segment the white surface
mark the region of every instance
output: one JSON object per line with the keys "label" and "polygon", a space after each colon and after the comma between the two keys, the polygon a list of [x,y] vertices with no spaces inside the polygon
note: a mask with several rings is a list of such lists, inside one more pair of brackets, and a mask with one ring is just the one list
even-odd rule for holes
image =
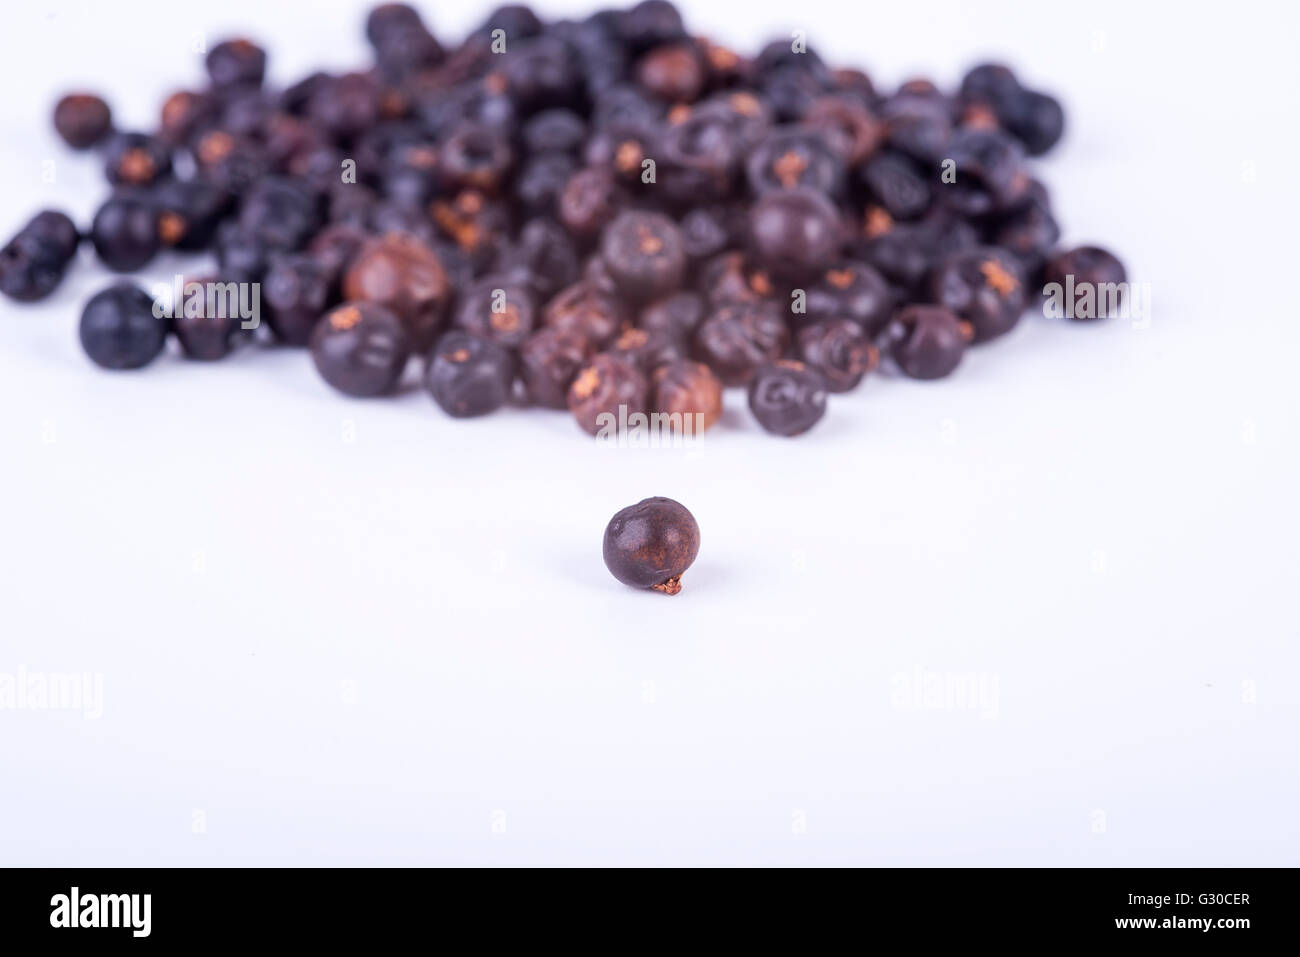
{"label": "white surface", "polygon": [[[247,353],[212,367],[168,357],[141,374],[98,373],[74,340],[79,305],[104,279],[87,258],[50,302],[31,309],[0,303],[0,670],[102,674],[103,714],[0,709],[0,864],[236,863],[1298,864],[1297,821],[1297,359],[1300,334],[1293,297],[1298,207],[1294,4],[1239,3],[1227,14],[1149,4],[956,3],[860,5],[824,0],[790,6],[771,2],[688,4],[689,23],[739,47],[801,27],[829,60],[867,64],[882,86],[925,71],[950,84],[980,55],[1003,54],[1068,104],[1069,140],[1040,166],[1071,241],[1103,240],[1153,289],[1153,322],[1076,326],[1028,317],[1011,337],[973,353],[954,379],[931,385],[878,378],[833,404],[818,430],[793,443],[760,434],[735,393],[725,425],[694,451],[596,449],[565,415],[517,411],[455,423],[417,391],[390,402],[351,402],[326,390],[303,353]],[[11,4],[0,45],[0,232],[7,236],[39,205],[57,205],[86,220],[104,192],[96,162],[63,151],[46,124],[56,93],[82,84],[105,89],[127,126],[151,123],[163,94],[200,76],[191,37],[239,28],[271,43],[274,79],[362,60],[359,4],[224,2],[205,14],[170,2],[86,3]],[[703,551],[676,599],[621,588],[600,563],[600,533],[616,509],[653,493],[679,498],[702,524]],[[915,670],[984,679],[983,707],[926,709],[904,694]],[[487,10],[466,4],[433,11],[434,28],[454,38]],[[181,260],[157,261],[148,276],[168,278]]]}

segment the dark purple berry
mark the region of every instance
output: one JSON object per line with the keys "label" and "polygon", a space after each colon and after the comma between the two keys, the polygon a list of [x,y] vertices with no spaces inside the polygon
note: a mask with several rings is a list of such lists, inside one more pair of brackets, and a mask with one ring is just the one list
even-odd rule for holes
{"label": "dark purple berry", "polygon": [[620,293],[634,303],[645,303],[669,294],[680,287],[686,264],[680,231],[672,220],[660,213],[629,211],[621,214],[605,228],[601,238],[600,251],[605,264]]}
{"label": "dark purple berry", "polygon": [[212,85],[218,88],[226,88],[240,86],[260,86],[264,78],[266,63],[266,54],[262,49],[247,39],[237,38],[220,43],[207,52],[206,65]]}
{"label": "dark purple berry", "polygon": [[673,595],[680,593],[682,576],[699,555],[700,531],[694,516],[681,504],[669,498],[655,497],[645,499],[616,513],[607,525],[604,533],[602,551],[605,564],[613,576],[623,584]]}
{"label": "dark purple berry", "polygon": [[506,403],[510,396],[515,372],[514,361],[509,352],[491,341],[460,330],[451,330],[439,340],[426,370],[425,385],[438,405],[451,416],[459,418],[479,416],[493,412]]}
{"label": "dark purple berry", "polygon": [[122,193],[112,197],[103,204],[95,215],[89,235],[99,258],[109,269],[119,272],[132,272],[141,269],[152,260],[160,249],[159,212],[149,196],[133,193]]}
{"label": "dark purple berry", "polygon": [[[1058,286],[1057,290],[1045,289],[1045,293],[1055,291],[1069,307],[1067,315],[1079,320],[1107,317],[1112,312],[1111,305],[1120,308],[1127,281],[1126,269],[1115,255],[1103,248],[1092,246],[1083,246],[1057,253],[1048,260],[1044,270],[1045,286]],[[1087,298],[1093,302],[1090,308],[1079,308]]]}
{"label": "dark purple berry", "polygon": [[898,366],[907,376],[918,379],[937,379],[948,375],[958,366],[967,346],[968,338],[960,320],[952,311],[940,306],[924,305],[913,305],[901,310],[891,328],[891,355]]}
{"label": "dark purple berry", "polygon": [[854,390],[866,374],[878,364],[879,354],[860,325],[848,319],[827,319],[805,326],[799,330],[796,341],[799,358],[811,368],[821,373],[829,391],[839,393]]}
{"label": "dark purple berry", "polygon": [[953,255],[936,267],[929,280],[930,300],[950,310],[971,326],[974,343],[984,342],[1006,333],[1017,324],[1026,307],[1027,296],[1019,262],[1008,253],[993,247],[981,247]]}
{"label": "dark purple berry", "polygon": [[101,367],[114,370],[133,369],[147,365],[161,353],[165,344],[168,322],[149,295],[131,283],[121,282],[102,291],[89,300],[83,310],[79,326],[79,336],[83,349],[91,360]]}
{"label": "dark purple berry", "polygon": [[607,354],[599,354],[575,376],[568,393],[568,405],[580,427],[592,435],[608,434],[621,421],[634,414],[646,412],[649,385],[642,372],[629,362]]}
{"label": "dark purple berry", "polygon": [[274,256],[262,282],[261,297],[267,313],[267,323],[279,342],[293,346],[305,346],[310,343],[313,331],[331,302],[335,279],[318,260],[304,253]]}
{"label": "dark purple berry", "polygon": [[762,366],[757,370],[749,387],[748,398],[749,407],[760,425],[768,432],[789,437],[799,435],[809,430],[821,420],[826,411],[827,385],[821,373],[798,361],[779,360]]}
{"label": "dark purple berry", "polygon": [[696,355],[713,369],[726,386],[747,384],[757,369],[766,362],[780,358],[789,343],[789,332],[778,308],[770,303],[729,303],[717,307],[695,331],[694,346]]}
{"label": "dark purple berry", "polygon": [[112,116],[108,104],[97,95],[86,93],[68,94],[59,100],[54,111],[53,120],[55,128],[60,137],[73,149],[82,150],[95,145],[104,139],[112,130]]}
{"label": "dark purple berry", "polygon": [[513,282],[498,273],[479,279],[462,293],[455,311],[454,325],[473,334],[490,340],[508,349],[518,347],[532,331],[535,324],[536,308],[531,290],[522,284]]}
{"label": "dark purple berry", "polygon": [[389,309],[370,303],[347,303],[332,310],[315,326],[310,341],[312,357],[318,371],[329,384],[343,393],[354,396],[374,396],[389,393],[396,388],[411,352],[410,338],[400,320]]}
{"label": "dark purple berry", "polygon": [[526,338],[518,348],[519,371],[527,397],[533,404],[556,409],[567,408],[569,388],[577,374],[591,359],[591,347],[585,338],[576,333],[555,328],[543,328]]}
{"label": "dark purple berry", "polygon": [[838,255],[843,237],[841,220],[837,210],[825,195],[809,188],[800,187],[766,193],[755,202],[751,212],[751,246],[758,262],[776,276],[798,281],[816,276],[832,266]]}

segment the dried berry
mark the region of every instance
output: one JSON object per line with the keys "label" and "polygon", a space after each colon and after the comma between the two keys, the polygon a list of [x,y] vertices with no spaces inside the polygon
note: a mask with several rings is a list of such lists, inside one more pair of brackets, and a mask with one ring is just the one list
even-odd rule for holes
{"label": "dried berry", "polygon": [[95,145],[104,139],[112,130],[112,116],[108,104],[97,95],[86,93],[64,95],[54,109],[53,121],[57,133],[72,149],[83,150]]}
{"label": "dried berry", "polygon": [[617,423],[636,413],[645,413],[648,387],[645,377],[633,364],[610,355],[599,354],[577,374],[568,391],[568,406],[581,428],[593,435],[609,430]]}
{"label": "dried berry", "polygon": [[332,275],[314,258],[305,254],[280,255],[273,259],[262,283],[262,298],[267,311],[267,323],[279,341],[290,346],[305,346],[310,343],[313,332],[325,311],[330,305],[333,286]]}
{"label": "dried berry", "polygon": [[700,531],[695,518],[683,505],[669,498],[655,497],[645,499],[616,513],[605,528],[602,550],[604,561],[611,574],[622,583],[638,588],[655,590],[670,595],[680,594],[682,576],[699,555]]}
{"label": "dried berry", "polygon": [[891,328],[891,354],[900,369],[910,377],[918,379],[937,379],[948,375],[958,366],[967,346],[968,333],[957,316],[952,311],[940,306],[912,305],[900,311]]}
{"label": "dried berry", "polygon": [[824,378],[819,372],[800,362],[788,360],[780,360],[765,365],[757,370],[749,387],[748,402],[754,417],[767,432],[788,437],[801,434],[809,430],[825,415],[827,388]]}
{"label": "dried berry", "polygon": [[374,396],[391,392],[399,382],[411,351],[409,335],[401,322],[390,310],[372,303],[347,303],[332,310],[317,324],[311,336],[311,353],[317,369],[326,382],[343,393],[355,396]]}
{"label": "dried berry", "polygon": [[843,240],[841,219],[834,206],[823,193],[804,187],[767,192],[756,201],[751,213],[751,245],[757,261],[774,275],[796,281],[807,279],[822,273],[833,265],[838,255]]}
{"label": "dried berry", "polygon": [[367,242],[355,256],[344,277],[342,290],[344,298],[351,301],[369,301],[388,307],[402,320],[411,335],[415,351],[425,351],[436,336],[445,318],[451,294],[448,276],[438,255],[428,246],[413,236],[400,233],[390,233]]}
{"label": "dried berry", "polygon": [[75,254],[80,237],[76,227],[66,215],[50,210],[36,214],[0,251],[0,293],[19,302],[33,302],[49,296],[61,282],[69,263]]}
{"label": "dried berry", "polygon": [[207,53],[206,66],[212,85],[218,88],[227,88],[246,85],[255,87],[261,85],[265,74],[266,54],[262,49],[247,39],[238,38],[219,43]]}
{"label": "dried berry", "polygon": [[983,342],[1006,333],[1017,324],[1025,309],[1027,298],[1019,263],[1009,254],[994,247],[981,247],[951,256],[936,268],[930,279],[930,298],[936,303],[950,310],[971,326],[973,343]]}
{"label": "dried berry", "polygon": [[149,186],[171,171],[171,160],[170,149],[159,139],[141,133],[119,133],[112,137],[105,151],[105,175],[109,183],[115,186]]}
{"label": "dried berry", "polygon": [[617,298],[588,281],[580,281],[560,292],[547,306],[544,312],[543,321],[545,326],[577,333],[598,349],[608,344],[628,322],[627,312]]}
{"label": "dried berry", "polygon": [[120,272],[136,271],[148,264],[160,250],[159,211],[149,197],[135,193],[120,193],[112,197],[100,207],[92,223],[90,238],[99,258],[109,269]]}
{"label": "dried berry", "polygon": [[514,362],[509,352],[495,343],[460,330],[452,330],[440,338],[426,370],[425,385],[437,404],[451,416],[460,418],[480,416],[497,410],[509,400],[514,374]]}
{"label": "dried berry", "polygon": [[83,310],[79,326],[79,336],[83,348],[89,358],[103,368],[115,370],[135,369],[148,364],[162,352],[166,341],[167,321],[155,308],[154,299],[131,283],[121,282],[102,291],[89,300]]}
{"label": "dried berry", "polygon": [[714,370],[725,385],[734,386],[747,384],[759,366],[782,355],[789,341],[789,332],[777,308],[768,303],[731,303],[717,307],[696,331],[694,341],[696,354]]}
{"label": "dried berry", "polygon": [[591,358],[591,347],[584,337],[576,333],[556,328],[542,328],[524,340],[518,350],[519,372],[528,400],[534,404],[555,409],[567,409],[569,387],[579,372]]}
{"label": "dried berry", "polygon": [[680,420],[669,420],[670,425],[695,435],[714,425],[721,417],[723,406],[723,384],[705,364],[685,359],[677,359],[658,366],[654,371],[651,380],[652,395],[650,411],[669,416],[679,416]]}
{"label": "dried berry", "polygon": [[826,388],[832,392],[846,392],[856,388],[866,373],[877,365],[879,357],[878,352],[860,325],[848,319],[827,319],[805,326],[799,330],[796,341],[799,357],[806,365],[820,373],[826,382]]}
{"label": "dried berry", "polygon": [[158,234],[163,245],[186,251],[204,250],[211,245],[222,220],[232,204],[228,195],[202,180],[183,181],[175,179],[169,179],[155,186],[151,193],[152,200],[158,211]]}
{"label": "dried berry", "polygon": [[828,270],[806,290],[804,318],[807,323],[843,318],[856,322],[869,337],[878,334],[888,322],[893,304],[893,297],[885,278],[871,266],[855,262],[846,262]]}
{"label": "dried berry", "polygon": [[[1072,306],[1066,313],[1072,318],[1082,320],[1107,317],[1111,312],[1111,305],[1120,306],[1126,282],[1126,270],[1118,258],[1106,249],[1094,246],[1082,246],[1059,253],[1048,260],[1044,272],[1045,283],[1058,285],[1064,301]],[[1093,301],[1090,308],[1077,308],[1087,300]]]}
{"label": "dried berry", "polygon": [[620,293],[632,302],[645,303],[673,292],[680,286],[685,267],[685,260],[680,231],[671,219],[659,213],[631,211],[621,214],[603,230],[600,249],[605,265]]}
{"label": "dried berry", "polygon": [[183,281],[181,302],[173,304],[174,314],[171,321],[171,328],[186,358],[203,361],[215,361],[229,355],[236,345],[247,335],[237,309],[233,309],[228,295],[229,286],[212,277],[202,277]]}
{"label": "dried berry", "polygon": [[641,328],[628,328],[623,330],[608,348],[607,353],[629,362],[648,375],[661,365],[684,357],[686,350],[684,338],[657,330],[648,330]]}
{"label": "dried berry", "polygon": [[689,339],[704,318],[707,308],[703,297],[693,292],[679,292],[651,303],[642,308],[637,321],[637,326],[648,331],[658,331],[679,339]]}
{"label": "dried berry", "polygon": [[844,190],[845,166],[843,158],[819,131],[799,128],[784,128],[771,133],[753,152],[747,161],[746,172],[751,191],[758,195],[773,191],[807,187],[826,194],[837,195]]}
{"label": "dried berry", "polygon": [[531,332],[534,325],[535,308],[531,291],[526,286],[511,282],[501,275],[490,275],[477,281],[462,293],[456,309],[454,323],[457,327],[491,340],[507,348],[516,348]]}

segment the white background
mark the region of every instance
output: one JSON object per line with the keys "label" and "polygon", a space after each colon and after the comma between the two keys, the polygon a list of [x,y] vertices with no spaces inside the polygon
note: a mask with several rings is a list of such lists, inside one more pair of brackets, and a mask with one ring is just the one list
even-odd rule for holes
{"label": "white background", "polygon": [[[469,423],[449,420],[418,390],[391,401],[350,401],[326,389],[303,352],[247,352],[219,365],[188,364],[171,354],[139,374],[100,373],[81,354],[74,335],[81,302],[105,282],[88,253],[53,299],[35,308],[0,303],[0,672],[88,672],[103,675],[103,714],[0,709],[0,864],[906,864],[1187,865],[1300,863],[1297,765],[1297,386],[1297,12],[1288,2],[1181,7],[1152,3],[798,3],[690,3],[690,26],[745,49],[800,27],[830,61],[866,65],[884,88],[920,72],[951,85],[976,58],[1003,55],[1068,105],[1069,139],[1040,165],[1071,241],[1104,241],[1152,291],[1152,321],[1075,325],[1029,316],[1012,336],[972,353],[953,379],[923,384],[879,376],[833,403],[821,427],[793,442],[758,432],[736,393],[723,424],[695,451],[597,449],[564,414],[514,410]],[[125,127],[151,125],[164,94],[201,77],[192,38],[242,30],[271,44],[274,81],[364,61],[358,3],[99,3],[10,4],[0,45],[0,233],[9,236],[37,206],[55,205],[86,222],[105,192],[97,162],[61,149],[47,123],[55,96],[79,85],[105,90]],[[599,553],[603,525],[618,508],[655,493],[681,499],[701,522],[703,549],[678,598],[627,590],[607,575]],[[982,679],[986,697],[974,707],[926,708],[909,687],[924,674]],[[446,39],[458,38],[487,8],[440,3],[428,20]],[[146,277],[165,280],[187,263],[160,258]]]}

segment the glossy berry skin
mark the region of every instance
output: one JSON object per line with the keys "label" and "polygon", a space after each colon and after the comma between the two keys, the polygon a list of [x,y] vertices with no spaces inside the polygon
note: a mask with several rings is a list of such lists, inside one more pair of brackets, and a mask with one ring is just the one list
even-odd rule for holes
{"label": "glossy berry skin", "polygon": [[334,388],[348,395],[363,397],[382,395],[393,391],[400,380],[411,352],[409,336],[401,322],[390,310],[372,303],[347,303],[328,312],[313,330],[310,345],[313,360],[322,377]]}
{"label": "glossy berry skin", "polygon": [[602,553],[607,568],[617,580],[632,587],[655,590],[670,595],[680,594],[682,576],[699,555],[700,531],[694,516],[680,503],[664,496],[645,499],[616,513],[607,525],[603,538]]}
{"label": "glossy berry skin", "polygon": [[971,326],[974,343],[984,342],[1006,333],[1016,325],[1024,312],[1027,300],[1025,285],[1019,262],[1005,251],[992,247],[980,247],[948,258],[934,270],[930,278],[929,289],[931,301],[950,310]]}
{"label": "glossy berry skin", "polygon": [[157,208],[148,197],[131,193],[123,193],[112,197],[101,206],[92,223],[90,237],[99,258],[109,269],[119,272],[131,272],[141,269],[151,261],[160,249],[159,216]]}
{"label": "glossy berry skin", "polygon": [[800,187],[766,193],[755,202],[750,215],[751,244],[756,260],[775,276],[794,281],[810,279],[831,267],[837,258],[842,238],[842,225],[838,211],[825,195],[809,188]]}
{"label": "glossy berry skin", "polygon": [[748,401],[752,413],[761,426],[770,433],[788,437],[799,435],[809,430],[821,420],[826,410],[827,387],[823,375],[803,363],[789,360],[780,360],[762,366],[755,374],[749,388]]}
{"label": "glossy berry skin", "polygon": [[77,150],[87,149],[102,141],[112,130],[112,116],[108,104],[97,95],[84,93],[66,95],[57,102],[53,116],[55,130],[68,146]]}
{"label": "glossy berry skin", "polygon": [[1126,271],[1121,261],[1112,253],[1104,248],[1093,246],[1082,246],[1060,252],[1049,259],[1044,270],[1044,284],[1059,284],[1064,290],[1072,282],[1076,297],[1082,292],[1092,292],[1096,306],[1092,316],[1082,315],[1076,310],[1070,310],[1075,319],[1086,321],[1091,318],[1105,318],[1112,297],[1106,288],[1126,282]]}
{"label": "glossy berry skin", "polygon": [[927,380],[943,378],[955,370],[963,357],[968,341],[960,319],[951,311],[940,306],[926,305],[912,305],[900,311],[891,328],[891,354],[901,371],[911,378]]}
{"label": "glossy berry skin", "polygon": [[647,411],[648,385],[645,377],[631,362],[606,354],[599,354],[575,376],[568,393],[568,406],[579,426],[591,435],[597,435],[620,420],[620,407],[624,408],[627,416]]}
{"label": "glossy berry skin", "polygon": [[481,416],[495,411],[508,401],[515,372],[514,360],[508,351],[491,341],[460,330],[452,330],[440,338],[426,370],[425,385],[437,404],[451,416],[461,418]]}
{"label": "glossy berry skin", "polygon": [[663,214],[629,210],[619,215],[603,231],[600,248],[602,259],[619,292],[633,303],[645,303],[675,291],[681,284],[686,262],[680,231],[675,223]]}
{"label": "glossy berry skin", "polygon": [[139,368],[153,361],[162,351],[165,344],[168,320],[154,314],[154,299],[131,283],[122,282],[103,290],[88,301],[81,315],[79,330],[80,341],[85,352],[92,361],[105,369],[122,370]]}
{"label": "glossy berry skin", "polygon": [[747,384],[759,366],[782,355],[789,342],[789,333],[783,317],[773,304],[761,303],[727,303],[715,309],[695,332],[694,349],[697,357],[708,363],[726,386]]}
{"label": "glossy berry skin", "polygon": [[556,409],[567,409],[569,387],[580,370],[586,366],[592,355],[591,347],[586,338],[574,332],[548,327],[535,332],[523,341],[518,350],[519,372],[528,400],[535,405]]}
{"label": "glossy berry skin", "polygon": [[827,319],[804,326],[799,330],[796,341],[799,358],[808,366],[822,374],[828,390],[837,393],[847,392],[857,387],[865,375],[878,364],[879,355],[861,326],[849,319]]}
{"label": "glossy berry skin", "polygon": [[[680,415],[684,426],[695,435],[717,423],[723,411],[723,384],[705,364],[685,359],[677,359],[655,367],[651,377],[651,412],[667,415]],[[689,426],[685,425],[689,416]]]}

